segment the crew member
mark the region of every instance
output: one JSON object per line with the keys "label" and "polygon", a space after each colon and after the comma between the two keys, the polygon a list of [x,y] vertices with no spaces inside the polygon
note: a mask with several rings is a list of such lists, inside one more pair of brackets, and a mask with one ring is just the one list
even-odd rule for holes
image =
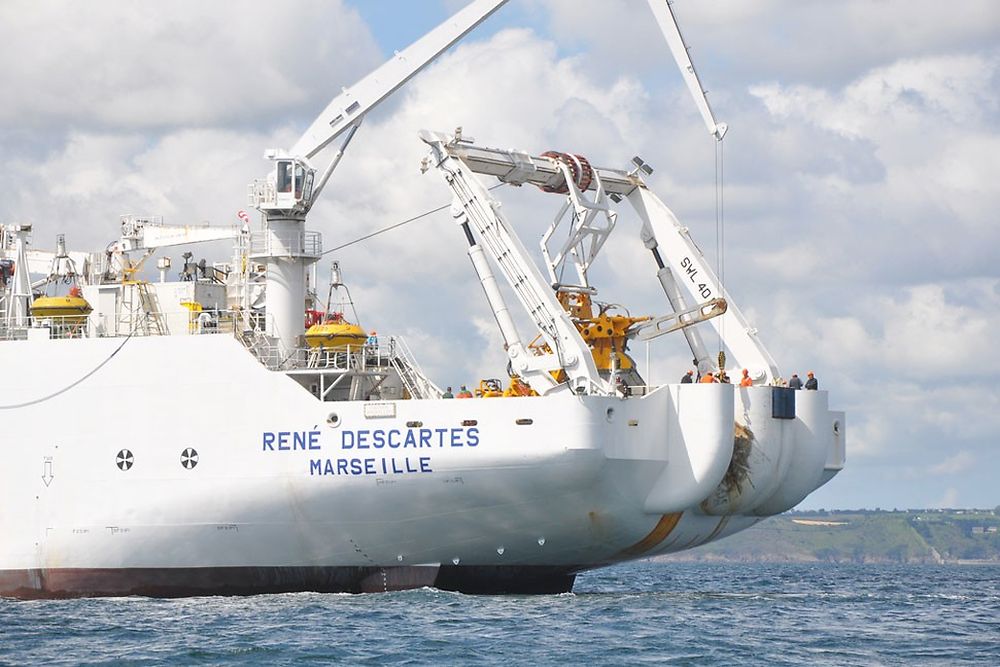
{"label": "crew member", "polygon": [[693,383],[693,370],[688,370],[685,375],[681,377],[680,383],[684,384],[688,384]]}
{"label": "crew member", "polygon": [[717,383],[718,381],[716,377],[710,372],[704,374],[701,378],[699,382],[708,384],[709,383]]}
{"label": "crew member", "polygon": [[473,398],[473,395],[471,391],[469,391],[465,385],[461,385],[460,389],[456,397],[456,398],[460,399]]}
{"label": "crew member", "polygon": [[807,372],[807,380],[805,384],[805,390],[818,390],[818,382],[814,375],[812,371]]}
{"label": "crew member", "polygon": [[452,387],[448,386],[442,396],[442,398],[446,399],[450,399],[454,398],[454,396],[452,392]]}
{"label": "crew member", "polygon": [[801,380],[798,375],[793,373],[792,377],[788,382],[788,388],[798,390],[802,389],[803,385]]}
{"label": "crew member", "polygon": [[753,381],[749,376],[748,369],[743,368],[742,373],[742,377],[740,383],[740,387],[749,387],[753,385]]}

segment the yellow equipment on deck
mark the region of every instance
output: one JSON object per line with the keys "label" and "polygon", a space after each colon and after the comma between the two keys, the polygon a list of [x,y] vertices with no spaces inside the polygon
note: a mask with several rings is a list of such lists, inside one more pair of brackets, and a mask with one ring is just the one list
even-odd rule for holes
{"label": "yellow equipment on deck", "polygon": [[359,326],[341,318],[315,324],[305,332],[305,338],[309,347],[337,348],[350,346],[359,348],[365,344],[368,334]]}
{"label": "yellow equipment on deck", "polygon": [[35,318],[59,318],[59,321],[68,325],[82,325],[93,308],[82,296],[43,296],[33,300],[31,308],[31,315]]}
{"label": "yellow equipment on deck", "polygon": [[[594,314],[594,305],[589,294],[569,292],[557,292],[557,299],[571,317],[582,338],[591,350],[598,371],[609,371],[614,368],[620,371],[634,369],[635,363],[627,351],[628,330],[635,324],[651,320],[650,316],[634,317],[626,315],[609,315],[607,311],[616,306],[606,305],[600,306],[598,313]],[[529,349],[536,349],[548,353],[549,347],[539,336],[529,344]],[[552,371],[553,376],[559,383],[566,380],[565,370]]]}

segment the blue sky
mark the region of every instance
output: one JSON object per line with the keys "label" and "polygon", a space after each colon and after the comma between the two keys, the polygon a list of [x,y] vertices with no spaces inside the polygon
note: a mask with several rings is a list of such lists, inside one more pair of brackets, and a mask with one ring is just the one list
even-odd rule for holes
{"label": "blue sky", "polygon": [[[717,116],[732,127],[726,139],[726,285],[786,374],[814,369],[833,405],[848,410],[848,468],[802,505],[810,508],[996,506],[1000,461],[1000,362],[994,344],[1000,325],[1000,187],[1000,5],[992,0],[793,1],[676,0],[674,7]],[[11,0],[0,5],[0,40],[6,54],[33,54],[0,72],[6,102],[0,108],[0,178],[9,186],[0,203],[0,222],[32,221],[39,246],[62,230],[76,249],[101,249],[114,237],[119,213],[163,215],[170,222],[229,223],[244,204],[246,183],[265,172],[264,148],[289,145],[334,95],[459,7],[457,0],[251,3],[236,14],[221,3],[72,2]],[[448,202],[448,190],[434,175],[420,176],[420,129],[450,130],[459,124],[484,145],[578,152],[605,166],[622,166],[639,153],[658,169],[649,182],[678,215],[714,262],[714,149],[643,1],[512,0],[498,14],[412,82],[366,122],[309,222],[331,247]],[[456,385],[504,373],[491,316],[472,277],[460,234],[443,213],[337,254],[366,324],[405,336],[438,383]],[[625,232],[610,241],[595,275],[607,300],[628,303],[634,312],[658,314],[665,306],[642,255]],[[558,205],[525,190],[503,194],[508,214],[532,246]],[[656,343],[649,377],[664,382],[680,375],[690,357],[679,341]]]}

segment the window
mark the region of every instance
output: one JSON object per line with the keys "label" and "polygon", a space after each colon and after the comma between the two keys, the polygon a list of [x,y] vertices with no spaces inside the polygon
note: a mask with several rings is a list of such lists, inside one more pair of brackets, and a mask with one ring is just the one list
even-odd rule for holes
{"label": "window", "polygon": [[300,164],[296,164],[295,169],[295,179],[294,183],[295,187],[295,193],[294,195],[296,199],[302,199],[303,191],[303,185],[305,178],[305,170]]}
{"label": "window", "polygon": [[276,185],[278,193],[289,193],[292,189],[292,163],[289,161],[280,161],[277,165],[277,181]]}

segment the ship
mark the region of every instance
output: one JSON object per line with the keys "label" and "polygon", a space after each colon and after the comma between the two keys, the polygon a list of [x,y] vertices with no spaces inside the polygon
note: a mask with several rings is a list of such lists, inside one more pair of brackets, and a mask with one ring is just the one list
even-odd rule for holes
{"label": "ship", "polygon": [[[451,212],[503,341],[507,370],[456,396],[437,385],[401,336],[362,329],[347,297],[332,301],[346,285],[334,261],[325,304],[318,294],[322,236],[305,228],[306,217],[367,113],[505,3],[501,0],[476,0],[333,100],[290,150],[267,150],[271,172],[248,187],[249,206],[232,226],[169,225],[158,216],[122,215],[115,240],[97,252],[70,251],[62,235],[52,251],[35,248],[30,223],[0,226],[0,407],[5,455],[0,470],[0,595],[18,598],[231,595],[291,592],[382,592],[428,586],[470,594],[570,592],[579,572],[687,549],[725,537],[793,507],[839,472],[845,464],[846,414],[829,407],[828,391],[788,388],[775,362],[681,222],[645,182],[651,167],[638,157],[624,168],[600,167],[578,153],[479,146],[460,130],[419,132],[428,152],[421,168],[442,178],[436,187],[452,196]],[[603,299],[589,274],[625,205],[635,210],[648,266],[634,269],[663,289],[663,312],[637,316]],[[489,183],[533,189],[560,209],[540,240],[543,262],[532,256]],[[663,336],[684,336],[701,381],[651,384],[628,346]],[[715,120],[666,0],[648,0],[711,134],[720,142],[727,128]],[[181,267],[160,255],[152,281],[147,261],[160,250],[231,241],[232,257],[210,265],[186,249]],[[341,142],[321,171],[316,156],[335,141]]]}

